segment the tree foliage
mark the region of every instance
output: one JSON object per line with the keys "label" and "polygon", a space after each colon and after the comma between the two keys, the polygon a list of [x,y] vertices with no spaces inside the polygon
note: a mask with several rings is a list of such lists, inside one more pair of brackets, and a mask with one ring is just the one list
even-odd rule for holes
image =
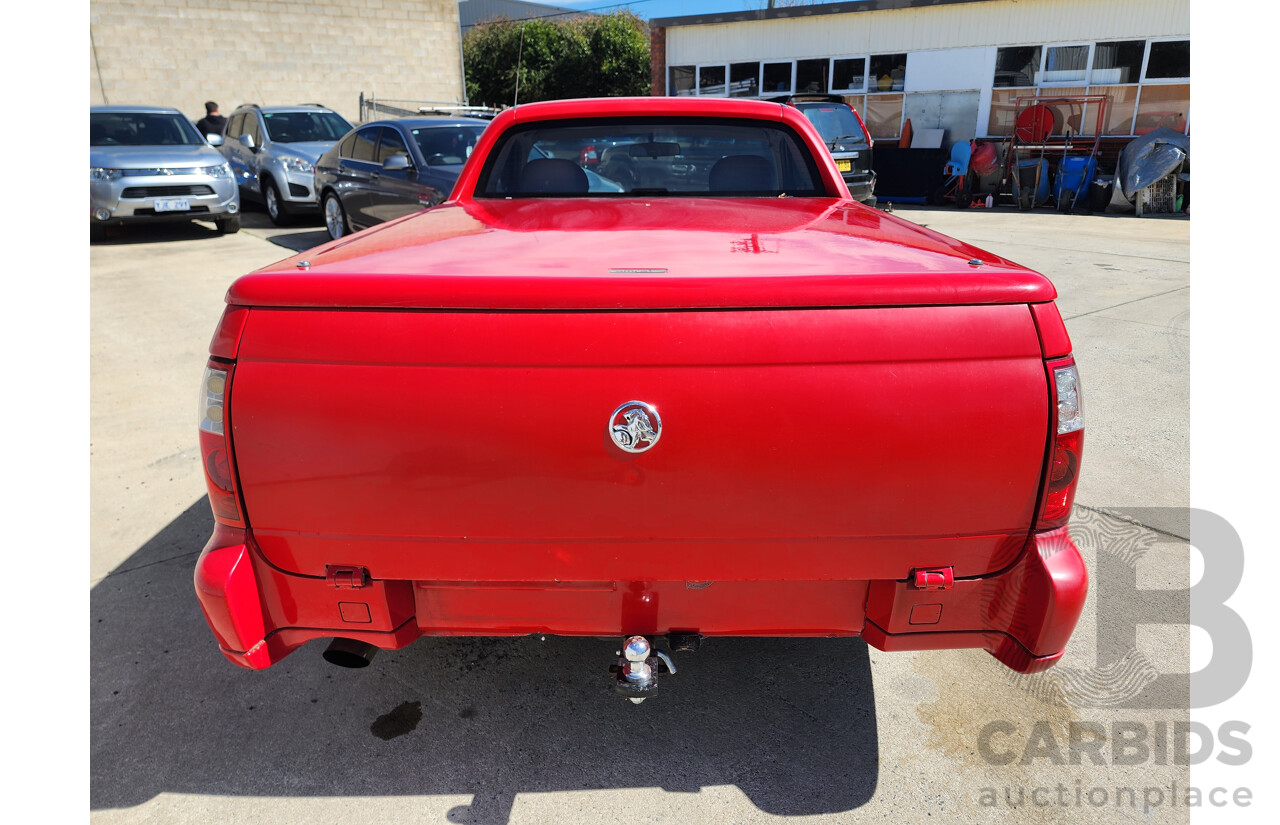
{"label": "tree foliage", "polygon": [[648,95],[650,91],[649,33],[647,25],[633,14],[626,11],[568,19],[546,18],[517,21],[499,19],[474,26],[462,39],[469,102],[480,105],[509,105],[516,101],[516,71],[519,64],[518,102],[597,96]]}

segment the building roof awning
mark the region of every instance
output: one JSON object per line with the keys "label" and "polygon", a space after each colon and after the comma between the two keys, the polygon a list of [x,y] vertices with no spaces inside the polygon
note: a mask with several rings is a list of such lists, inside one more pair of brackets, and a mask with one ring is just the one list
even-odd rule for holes
{"label": "building roof awning", "polygon": [[739,11],[650,19],[649,24],[652,28],[720,24],[740,22],[802,18],[822,15],[901,10],[979,2],[992,2],[992,0],[856,0],[852,2],[832,3],[820,5]]}

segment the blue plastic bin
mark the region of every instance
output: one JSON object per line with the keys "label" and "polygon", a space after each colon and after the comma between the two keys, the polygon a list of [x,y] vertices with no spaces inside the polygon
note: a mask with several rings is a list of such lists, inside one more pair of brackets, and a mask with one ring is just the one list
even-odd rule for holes
{"label": "blue plastic bin", "polygon": [[1066,157],[1061,161],[1054,187],[1054,196],[1060,207],[1064,208],[1072,206],[1080,192],[1080,203],[1088,203],[1088,189],[1092,184],[1096,171],[1096,157]]}

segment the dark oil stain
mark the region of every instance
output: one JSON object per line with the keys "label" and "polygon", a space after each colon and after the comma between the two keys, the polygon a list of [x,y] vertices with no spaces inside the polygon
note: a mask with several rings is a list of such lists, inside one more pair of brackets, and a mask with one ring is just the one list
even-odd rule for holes
{"label": "dark oil stain", "polygon": [[371,732],[380,739],[389,740],[409,733],[415,729],[422,718],[421,702],[403,702],[389,713],[378,717],[370,727]]}
{"label": "dark oil stain", "polygon": [[463,719],[467,719],[473,717],[476,712],[474,707],[469,706],[462,709],[459,713],[459,717]]}

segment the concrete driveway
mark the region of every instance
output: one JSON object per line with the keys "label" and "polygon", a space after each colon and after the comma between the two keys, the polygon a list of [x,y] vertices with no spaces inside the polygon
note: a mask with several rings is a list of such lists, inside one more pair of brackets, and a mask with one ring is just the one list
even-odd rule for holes
{"label": "concrete driveway", "polygon": [[[327,239],[320,221],[281,232],[250,211],[241,234],[220,237],[203,224],[131,230],[91,249],[91,817],[96,823],[648,822],[764,822],[803,816],[824,822],[1187,821],[1187,807],[1168,804],[1187,785],[1188,771],[1157,744],[1188,719],[1185,683],[1173,676],[1189,662],[1187,627],[1139,633],[1133,653],[1117,655],[1112,630],[1153,612],[1176,617],[1189,582],[1185,512],[1189,494],[1189,220],[921,208],[897,213],[1047,273],[1056,283],[1086,390],[1087,444],[1074,528],[1094,577],[1086,613],[1059,668],[1037,677],[1018,677],[978,650],[883,654],[856,640],[714,640],[677,660],[680,670],[655,700],[634,707],[610,695],[605,668],[612,645],[584,639],[424,639],[354,672],[323,663],[316,641],[264,673],[237,669],[220,656],[192,592],[192,566],[212,527],[195,445],[196,392],[225,289],[236,276]],[[1134,736],[1141,725],[1147,757],[1113,759]]]}

